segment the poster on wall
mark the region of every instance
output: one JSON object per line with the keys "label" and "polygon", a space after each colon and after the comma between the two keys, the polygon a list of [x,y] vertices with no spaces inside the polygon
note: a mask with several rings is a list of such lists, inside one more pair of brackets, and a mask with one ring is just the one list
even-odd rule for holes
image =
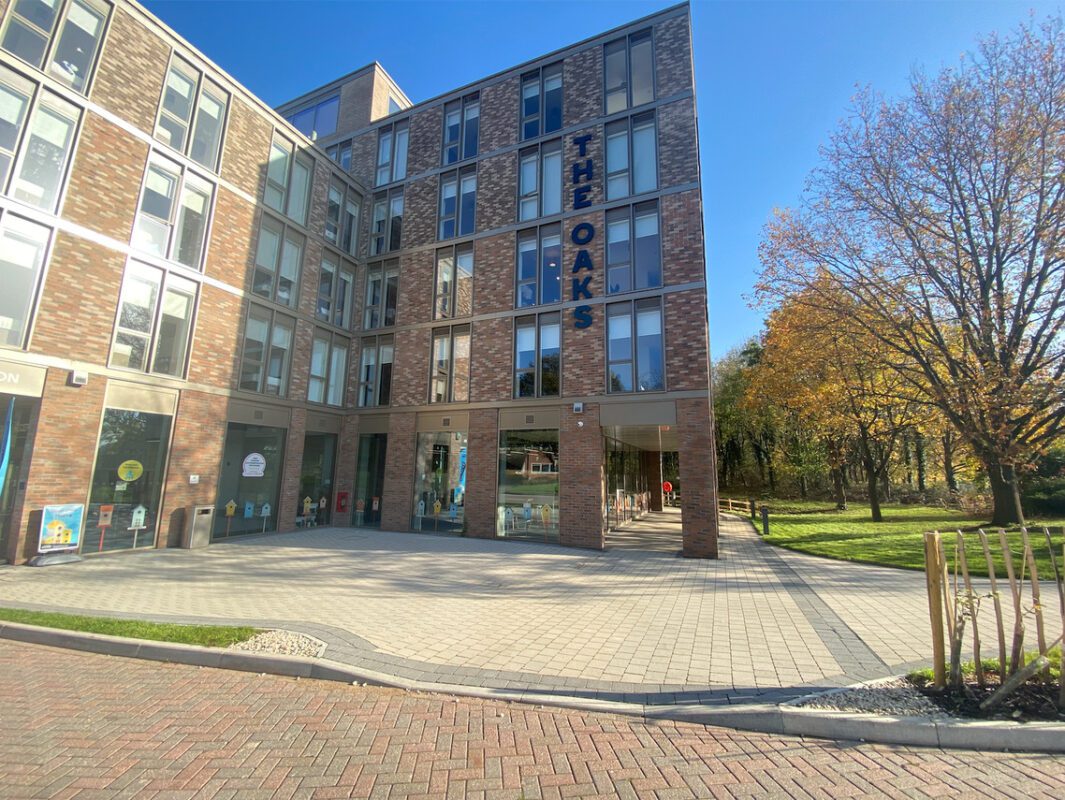
{"label": "poster on wall", "polygon": [[38,552],[44,553],[78,549],[84,521],[84,507],[81,503],[44,506],[42,516]]}
{"label": "poster on wall", "polygon": [[261,453],[254,452],[249,454],[243,459],[242,466],[242,477],[264,477],[266,465],[266,459]]}

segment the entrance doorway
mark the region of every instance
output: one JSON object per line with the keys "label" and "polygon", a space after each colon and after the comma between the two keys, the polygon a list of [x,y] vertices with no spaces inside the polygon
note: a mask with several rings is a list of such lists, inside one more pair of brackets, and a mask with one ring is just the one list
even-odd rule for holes
{"label": "entrance doorway", "polygon": [[357,458],[356,481],[355,483],[353,525],[357,527],[380,527],[385,473],[385,461],[388,435],[383,433],[360,434]]}
{"label": "entrance doorway", "polygon": [[278,503],[284,452],[285,429],[230,422],[227,429],[215,511],[214,539],[237,535],[277,530]]}
{"label": "entrance doorway", "polygon": [[330,524],[331,519],[337,436],[333,434],[309,433],[305,435],[299,494],[297,501],[297,512],[296,523],[298,527],[305,527]]}

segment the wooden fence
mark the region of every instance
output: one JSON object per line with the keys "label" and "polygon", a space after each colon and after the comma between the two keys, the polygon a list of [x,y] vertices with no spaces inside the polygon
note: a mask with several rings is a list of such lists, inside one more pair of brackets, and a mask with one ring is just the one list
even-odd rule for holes
{"label": "wooden fence", "polygon": [[755,505],[753,500],[736,500],[729,498],[719,498],[718,503],[719,513],[737,513],[748,514],[754,517],[754,509]]}

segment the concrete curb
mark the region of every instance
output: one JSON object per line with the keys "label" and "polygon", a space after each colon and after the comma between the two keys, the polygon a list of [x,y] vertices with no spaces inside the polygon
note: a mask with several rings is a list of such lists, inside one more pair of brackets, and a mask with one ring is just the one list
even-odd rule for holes
{"label": "concrete curb", "polygon": [[291,677],[398,688],[413,691],[442,693],[480,699],[507,701],[641,717],[650,720],[672,720],[774,734],[970,750],[1065,753],[1065,724],[1036,722],[976,721],[922,717],[894,717],[769,704],[715,705],[705,704],[645,705],[541,693],[417,681],[405,679],[328,660],[212,648],[39,627],[5,621],[0,624],[0,639],[116,656]]}

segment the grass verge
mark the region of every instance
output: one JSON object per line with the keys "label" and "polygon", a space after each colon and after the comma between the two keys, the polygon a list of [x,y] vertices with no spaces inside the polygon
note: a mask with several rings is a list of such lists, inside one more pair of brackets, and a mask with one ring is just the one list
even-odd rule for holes
{"label": "grass verge", "polygon": [[51,628],[158,641],[195,645],[207,647],[225,647],[249,639],[261,630],[248,626],[221,626],[187,625],[57,613],[8,608],[0,608],[0,620]]}

